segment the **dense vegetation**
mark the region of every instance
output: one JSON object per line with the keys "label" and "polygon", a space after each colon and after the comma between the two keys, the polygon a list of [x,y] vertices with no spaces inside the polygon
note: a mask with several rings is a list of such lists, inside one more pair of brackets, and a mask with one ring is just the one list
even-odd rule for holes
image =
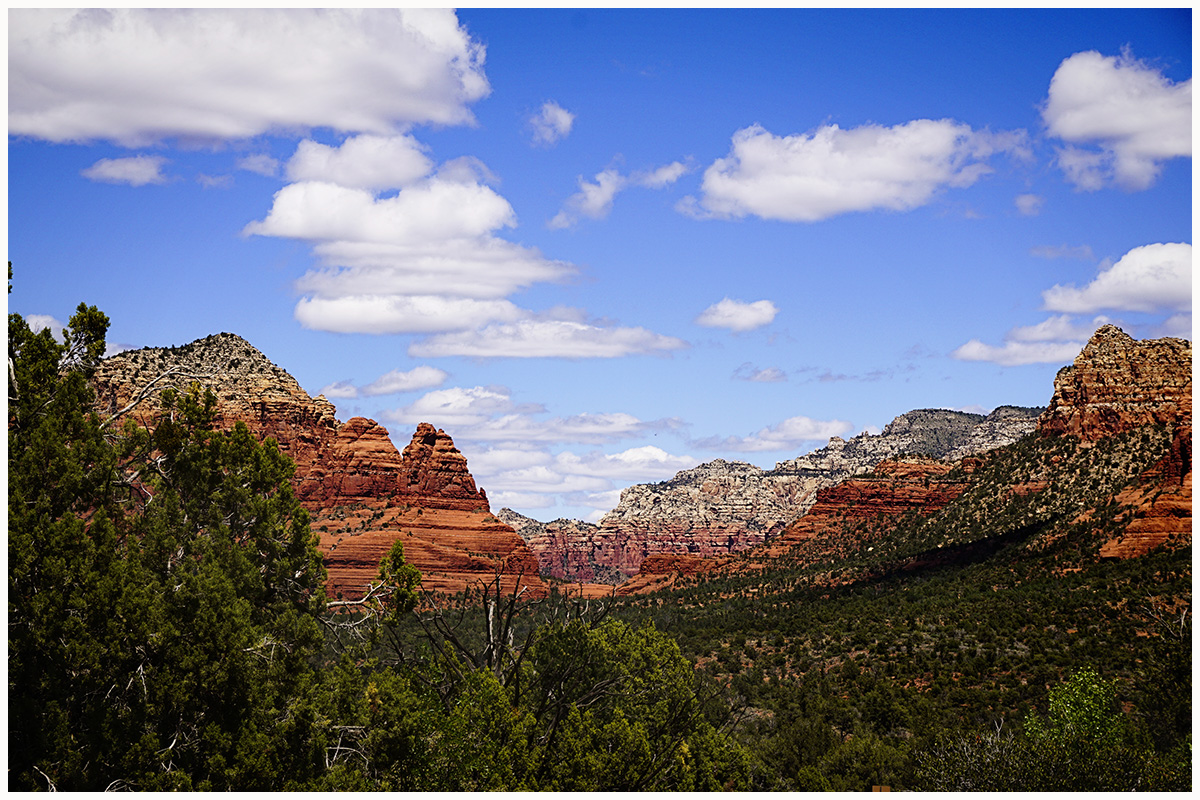
{"label": "dense vegetation", "polygon": [[453,610],[418,604],[418,577],[397,545],[381,565],[377,588],[358,605],[325,600],[323,566],[309,522],[291,490],[292,465],[271,440],[259,444],[245,427],[214,431],[212,393],[163,391],[159,414],[147,430],[121,417],[102,419],[94,413],[87,376],[104,351],[108,319],[94,307],[80,306],[60,344],[47,329],[35,334],[18,314],[9,317],[9,789],[198,789],[202,790],[343,789],[410,790],[531,789],[711,790],[746,786],[749,757],[727,732],[728,705],[680,653],[676,642],[651,628],[587,613],[560,599],[533,604],[487,594],[488,609],[500,616],[483,627],[472,597]]}
{"label": "dense vegetation", "polygon": [[[1098,547],[1119,529],[1121,510],[1107,499],[1168,451],[1169,431],[1148,427],[1079,450],[1072,440],[1031,437],[994,453],[971,477],[968,490],[937,515],[908,515],[878,523],[847,522],[836,536],[873,542],[837,564],[805,562],[798,550],[769,561],[747,557],[724,572],[633,603],[629,610],[677,638],[684,652],[735,694],[747,714],[739,733],[756,756],[757,779],[770,788],[864,789],[874,785],[929,789],[1190,788],[1191,747],[1190,543],[1176,542],[1138,559],[1101,560]],[[1073,692],[1108,726],[1104,738],[1083,734],[1054,714],[1054,699]],[[1045,485],[1038,493],[1013,492],[1014,483]],[[869,529],[872,524],[886,526],[886,539]]]}
{"label": "dense vegetation", "polygon": [[[259,444],[245,427],[214,431],[211,394],[163,392],[157,417],[147,428],[94,414],[87,376],[103,351],[108,319],[81,304],[61,342],[9,317],[9,789],[183,789],[564,790],[893,789],[1189,789],[1191,752],[1190,547],[1179,544],[1137,559],[1110,562],[1095,555],[1104,532],[1119,524],[1117,507],[1102,501],[1165,451],[1171,432],[1147,428],[1082,452],[1066,440],[1026,440],[987,459],[957,502],[930,518],[913,515],[891,522],[885,544],[832,567],[786,556],[628,602],[588,605],[556,595],[532,602],[501,594],[498,581],[468,596],[431,603],[398,544],[381,565],[377,587],[360,602],[326,601],[317,542],[289,485],[292,466],[271,440]],[[1036,499],[1004,490],[1016,480],[1047,483]],[[1080,510],[1098,507],[1086,525],[1076,521]]]}

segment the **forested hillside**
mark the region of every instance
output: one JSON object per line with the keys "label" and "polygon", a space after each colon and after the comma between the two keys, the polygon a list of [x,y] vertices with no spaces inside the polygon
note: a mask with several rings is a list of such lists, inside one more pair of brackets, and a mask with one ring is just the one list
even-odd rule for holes
{"label": "forested hillside", "polygon": [[527,592],[500,573],[455,596],[423,592],[420,574],[405,560],[401,531],[362,598],[328,598],[317,537],[291,483],[295,467],[271,437],[260,442],[245,425],[216,426],[216,397],[199,385],[168,391],[135,418],[97,412],[89,378],[103,352],[108,320],[98,309],[81,304],[61,342],[9,316],[9,789],[484,790],[1007,789],[1190,789],[1191,748],[1190,381],[1187,418],[1148,418],[1135,425],[1043,432],[953,467],[902,457],[841,488],[832,487],[774,543],[673,578],[661,591],[600,602]]}

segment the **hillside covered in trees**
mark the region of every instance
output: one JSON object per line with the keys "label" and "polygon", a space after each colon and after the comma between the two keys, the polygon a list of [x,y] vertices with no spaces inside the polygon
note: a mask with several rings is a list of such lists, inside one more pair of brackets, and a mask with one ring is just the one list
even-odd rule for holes
{"label": "hillside covered in trees", "polygon": [[272,438],[260,442],[245,425],[215,426],[215,397],[201,386],[167,391],[137,418],[97,413],[89,377],[103,352],[108,320],[98,309],[81,304],[62,342],[9,317],[9,789],[391,790],[862,790],[876,786],[926,790],[1191,789],[1191,537],[1172,533],[1135,552],[1127,534],[1165,508],[1190,510],[1190,378],[1187,414],[1042,432],[978,458],[916,478],[920,457],[874,480],[905,475],[923,487],[955,486],[934,505],[853,513],[847,502],[817,522],[800,519],[772,545],[674,576],[656,591],[589,602],[556,592],[534,598],[499,573],[454,596],[425,593],[398,537],[362,598],[328,598],[318,538],[290,480],[296,468]]}

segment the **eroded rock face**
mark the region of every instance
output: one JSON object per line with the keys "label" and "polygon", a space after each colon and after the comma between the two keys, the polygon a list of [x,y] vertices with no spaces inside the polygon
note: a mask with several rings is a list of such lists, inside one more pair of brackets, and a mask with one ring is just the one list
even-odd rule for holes
{"label": "eroded rock face", "polygon": [[[945,507],[965,490],[968,482],[960,475],[969,475],[974,463],[967,461],[958,478],[947,478],[954,465],[935,459],[908,457],[880,462],[870,473],[863,473],[817,490],[815,500],[805,514],[792,522],[770,542],[748,550],[736,558],[731,555],[708,558],[686,555],[652,555],[643,560],[639,574],[617,588],[619,595],[641,594],[668,588],[681,579],[722,570],[757,571],[784,558],[794,567],[838,562],[848,555],[870,547],[874,537],[887,535],[887,520],[898,518],[910,512],[930,515]],[[849,529],[857,532],[853,536],[846,534]]]}
{"label": "eroded rock face", "polygon": [[601,546],[597,538],[598,526],[580,520],[560,519],[544,523],[522,515],[508,508],[502,508],[496,515],[500,520],[509,525],[519,534],[536,556],[541,575],[578,583],[597,583],[613,585],[621,582],[624,577],[620,572],[594,562],[593,553]]}
{"label": "eroded rock face", "polygon": [[159,375],[143,401],[128,413],[144,424],[151,423],[160,408],[158,397],[167,386],[185,391],[195,381],[217,396],[216,425],[230,429],[240,420],[261,440],[272,437],[297,465],[293,481],[297,496],[312,515],[312,529],[318,532],[328,571],[327,591],[330,596],[356,597],[378,574],[379,562],[398,538],[405,543],[407,559],[421,571],[425,589],[455,593],[500,576],[505,592],[524,585],[533,597],[546,593],[534,557],[517,533],[491,515],[485,493],[476,487],[465,459],[445,432],[421,422],[402,454],[393,444],[385,427],[359,416],[340,424],[325,397],[311,398],[292,377],[239,336],[223,333],[180,347],[127,351],[103,360],[94,377],[99,413],[110,414],[125,408]]}
{"label": "eroded rock face", "polygon": [[1192,357],[1190,341],[1174,338],[1137,341],[1115,326],[1106,325],[1097,330],[1072,365],[1062,368],[1056,377],[1051,403],[1039,420],[1038,429],[1042,435],[1072,435],[1088,442],[1148,424],[1167,424],[1191,418]]}
{"label": "eroded rock face", "polygon": [[[591,580],[587,574],[635,575],[646,557],[661,554],[709,556],[741,552],[769,541],[812,506],[819,490],[868,471],[886,459],[909,453],[960,458],[1010,443],[1033,431],[1042,409],[1004,406],[987,415],[939,409],[916,410],[897,417],[879,434],[863,433],[847,441],[835,436],[826,447],[766,470],[747,463],[718,459],[679,473],[671,481],[633,486],[622,492],[620,504],[592,528],[582,528],[575,544],[561,527],[558,537],[526,537],[542,565],[551,564],[573,580]],[[571,546],[588,555],[588,562],[566,552]]]}

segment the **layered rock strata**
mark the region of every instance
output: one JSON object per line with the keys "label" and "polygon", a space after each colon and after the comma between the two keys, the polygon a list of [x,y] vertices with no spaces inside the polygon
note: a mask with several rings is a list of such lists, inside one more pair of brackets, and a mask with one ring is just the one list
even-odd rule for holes
{"label": "layered rock strata", "polygon": [[1092,441],[1148,424],[1172,424],[1191,419],[1192,350],[1190,341],[1174,338],[1136,341],[1116,326],[1106,325],[1096,331],[1073,363],[1058,372],[1050,405],[1039,420],[1038,429],[1042,435],[1073,435],[1084,441]]}
{"label": "layered rock strata", "polygon": [[1124,531],[1101,548],[1102,557],[1126,558],[1141,555],[1167,542],[1190,540],[1192,525],[1191,500],[1192,428],[1192,343],[1176,337],[1137,341],[1115,326],[1106,325],[1097,330],[1076,359],[1057,373],[1050,405],[1039,420],[1038,431],[1044,436],[1067,435],[1079,437],[1084,447],[1103,438],[1147,425],[1167,425],[1173,430],[1171,452],[1141,476],[1139,482],[1114,496],[1112,501],[1123,507]]}
{"label": "layered rock strata", "polygon": [[632,486],[622,492],[619,505],[594,526],[574,521],[571,526],[557,525],[552,536],[547,531],[525,537],[545,570],[570,580],[604,580],[637,574],[645,558],[660,554],[710,556],[740,552],[768,541],[814,504],[818,490],[867,471],[885,459],[913,453],[960,458],[1010,443],[1033,431],[1042,409],[1001,406],[987,416],[942,409],[914,410],[896,418],[879,434],[864,433],[847,440],[835,436],[824,448],[764,470],[748,463],[718,459],[681,472],[667,482]]}
{"label": "layered rock strata", "polygon": [[[966,479],[947,477],[955,465],[934,459],[911,457],[881,462],[873,470],[817,490],[815,500],[806,513],[785,527],[779,535],[764,545],[750,549],[736,559],[732,555],[713,558],[657,554],[645,558],[638,575],[618,587],[618,595],[640,594],[668,588],[680,580],[725,569],[740,571],[757,570],[785,559],[792,567],[837,562],[849,555],[871,547],[873,540],[886,535],[888,521],[912,512],[928,516],[945,507],[966,489]],[[969,474],[975,463],[969,460],[960,474]]]}
{"label": "layered rock strata", "polygon": [[445,432],[422,422],[401,454],[392,442],[385,427],[359,416],[340,424],[331,405],[322,395],[312,399],[293,378],[239,336],[224,332],[181,347],[129,350],[104,360],[94,374],[98,411],[105,415],[124,412],[151,426],[160,408],[159,395],[168,387],[184,391],[195,383],[215,393],[217,427],[227,429],[242,421],[261,440],[272,437],[296,465],[293,481],[297,496],[312,515],[312,529],[318,532],[328,571],[327,592],[331,596],[357,597],[378,574],[378,564],[397,538],[405,543],[406,558],[422,572],[425,589],[455,593],[500,577],[504,591],[523,586],[533,595],[545,594],[535,558],[515,531],[491,515],[485,492],[476,487],[465,459]]}

